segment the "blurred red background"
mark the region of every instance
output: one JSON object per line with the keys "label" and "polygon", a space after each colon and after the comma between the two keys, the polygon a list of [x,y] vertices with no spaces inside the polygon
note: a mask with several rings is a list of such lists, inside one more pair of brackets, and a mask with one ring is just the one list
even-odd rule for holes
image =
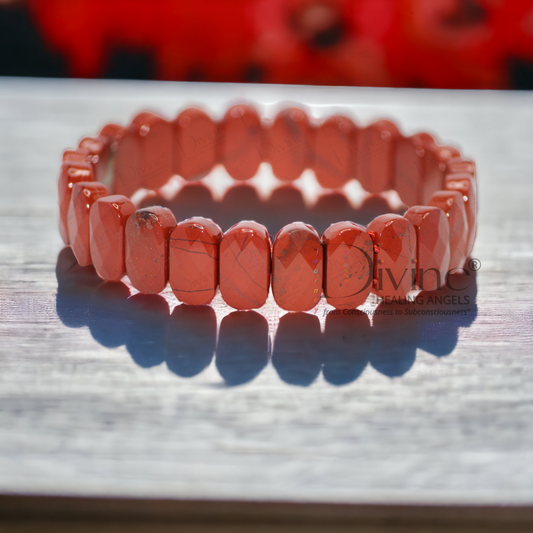
{"label": "blurred red background", "polygon": [[202,1],[150,0],[0,0],[0,75],[15,75],[130,78],[199,81],[246,82],[445,88],[533,89],[533,0],[206,0]]}

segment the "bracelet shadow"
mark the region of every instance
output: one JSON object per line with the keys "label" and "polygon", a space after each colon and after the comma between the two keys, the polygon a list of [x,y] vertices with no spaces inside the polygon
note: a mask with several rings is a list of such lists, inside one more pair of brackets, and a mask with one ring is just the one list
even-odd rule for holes
{"label": "bracelet shadow", "polygon": [[[296,221],[303,221],[313,226],[320,235],[334,221],[347,220],[366,225],[377,216],[384,213],[393,212],[386,199],[379,195],[368,195],[358,208],[354,209],[342,191],[326,191],[319,195],[312,206],[307,206],[300,190],[291,184],[284,184],[273,189],[267,200],[262,200],[254,186],[244,182],[238,183],[228,188],[222,200],[216,202],[210,188],[202,182],[191,182],[182,186],[170,200],[153,191],[140,202],[139,207],[158,205],[169,208],[179,221],[194,216],[200,216],[212,219],[225,231],[241,220],[253,220],[266,226],[273,237],[283,226]],[[395,211],[401,215],[406,208]]]}
{"label": "bracelet shadow", "polygon": [[[58,286],[56,304],[58,317],[68,328],[88,327],[94,339],[104,347],[113,348],[124,346],[139,367],[148,368],[165,363],[170,371],[186,379],[199,374],[215,360],[216,369],[228,387],[244,384],[256,378],[270,362],[282,380],[290,385],[309,386],[321,374],[331,385],[340,386],[356,381],[368,364],[387,377],[403,376],[413,366],[418,348],[438,357],[449,355],[457,345],[459,329],[469,327],[477,316],[476,296],[477,288],[475,272],[450,276],[450,287],[435,292],[421,291],[414,302],[390,304],[381,301],[373,311],[373,324],[367,314],[359,310],[328,312],[322,333],[319,318],[311,313],[287,313],[281,317],[272,342],[267,321],[261,313],[253,311],[232,311],[221,320],[217,331],[217,316],[212,306],[177,305],[171,312],[167,300],[161,295],[132,294],[123,282],[103,282],[92,267],[79,266],[70,248],[64,248],[59,254],[56,267]],[[224,230],[241,219],[248,217],[277,230],[287,223],[300,219],[310,223],[321,233],[333,219],[346,219],[364,223],[390,208],[382,197],[370,197],[356,212],[341,193],[329,193],[320,198],[312,209],[307,209],[298,190],[288,185],[275,190],[268,202],[261,202],[253,186],[241,185],[229,189],[223,202],[214,202],[209,190],[202,183],[183,187],[171,201],[151,195],[150,202],[171,208],[180,220],[200,213],[217,221]]]}

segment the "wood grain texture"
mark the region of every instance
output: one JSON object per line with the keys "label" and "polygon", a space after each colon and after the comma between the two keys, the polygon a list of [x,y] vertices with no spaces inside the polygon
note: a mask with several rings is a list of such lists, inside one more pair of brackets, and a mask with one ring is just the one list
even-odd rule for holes
{"label": "wood grain texture", "polygon": [[[532,326],[533,228],[533,94],[237,85],[1,79],[0,90],[0,492],[19,494],[361,504],[533,505],[533,330]],[[256,101],[273,115],[278,101],[301,101],[316,113],[347,112],[363,123],[378,117],[392,117],[407,134],[426,129],[446,142],[457,143],[477,162],[479,181],[479,231],[473,254],[483,267],[468,279],[469,304],[443,305],[439,309],[457,309],[465,314],[393,320],[375,317],[371,333],[367,316],[326,319],[324,301],[315,314],[285,318],[270,298],[257,316],[224,319],[231,311],[217,296],[212,309],[199,317],[176,306],[168,290],[161,299],[126,298],[120,286],[102,288],[91,273],[69,270],[67,251],[57,263],[62,247],[56,225],[56,178],[61,150],[110,121],[124,123],[136,112],[147,107],[172,117],[186,104],[199,101],[219,118],[228,104],[240,98]],[[284,223],[305,218],[321,231],[330,223],[348,217],[351,208],[340,198],[329,198],[309,210],[288,192],[258,203],[248,188],[240,188],[224,205],[202,200],[203,190],[193,190],[174,202],[179,218],[190,215],[214,216],[224,230],[241,218],[254,218],[275,233]],[[362,208],[352,218],[367,223],[370,212]]]}
{"label": "wood grain texture", "polygon": [[483,533],[490,532],[523,533],[531,531],[532,511],[530,507],[498,507],[444,506],[323,504],[255,502],[213,501],[169,500],[156,500],[50,497],[0,496],[1,531],[23,533],[38,531],[100,531],[116,533],[126,531],[150,531],[163,532],[180,530],[186,533],[222,532],[295,533],[299,532],[370,533]]}

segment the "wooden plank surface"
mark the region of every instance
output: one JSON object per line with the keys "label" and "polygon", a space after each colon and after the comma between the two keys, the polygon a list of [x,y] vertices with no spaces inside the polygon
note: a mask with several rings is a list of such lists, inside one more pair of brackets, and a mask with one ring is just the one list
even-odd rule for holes
{"label": "wooden plank surface", "polygon": [[[396,504],[529,505],[533,503],[533,362],[532,337],[533,211],[533,94],[237,85],[1,79],[0,94],[0,493],[19,494],[255,501]],[[478,163],[480,198],[478,238],[472,256],[480,260],[481,268],[464,279],[465,289],[457,293],[468,300],[428,307],[456,313],[409,317],[400,305],[403,317],[371,316],[377,302],[367,302],[368,315],[325,318],[326,304],[302,317],[284,317],[270,299],[257,315],[234,316],[219,298],[200,314],[177,308],[170,293],[159,299],[126,298],[125,287],[102,287],[91,273],[73,270],[56,230],[56,177],[61,150],[108,121],[126,122],[134,113],[146,107],[173,117],[181,107],[196,101],[219,117],[227,104],[243,97],[258,103],[270,114],[279,102],[300,101],[317,115],[346,110],[364,123],[375,117],[391,117],[408,133],[424,129],[437,133],[441,140],[458,144]],[[323,199],[311,207],[302,206],[302,197],[284,193],[259,202],[249,189],[240,189],[220,203],[203,198],[204,191],[190,191],[170,202],[180,218],[193,214],[214,215],[223,228],[244,217],[267,223],[273,235],[283,223],[302,218],[322,230],[331,222],[349,217],[352,209],[341,198]],[[381,205],[365,205],[352,213],[355,220],[367,221]]]}
{"label": "wooden plank surface", "polygon": [[186,533],[225,532],[292,533],[298,532],[371,533],[496,533],[525,533],[531,531],[532,507],[481,507],[461,506],[369,505],[304,503],[211,501],[171,500],[100,498],[0,496],[0,524],[2,531],[22,533],[44,532],[91,532],[96,529],[103,532],[152,531],[159,533],[178,530]]}

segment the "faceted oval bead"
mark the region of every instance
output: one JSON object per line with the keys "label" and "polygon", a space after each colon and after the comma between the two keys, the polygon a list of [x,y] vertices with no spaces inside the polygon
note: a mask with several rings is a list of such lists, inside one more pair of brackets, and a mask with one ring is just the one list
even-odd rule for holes
{"label": "faceted oval bead", "polygon": [[267,158],[271,165],[274,175],[282,180],[292,181],[298,178],[306,168],[311,167],[312,157],[312,131],[307,114],[299,108],[291,107],[278,113],[271,128],[264,133],[267,139],[266,152]]}
{"label": "faceted oval bead", "polygon": [[81,182],[94,181],[94,174],[92,166],[86,161],[67,160],[61,163],[58,181],[58,199],[59,217],[58,221],[60,234],[65,244],[70,244],[68,229],[68,214],[72,192],[73,184]]}
{"label": "faceted oval bead", "polygon": [[114,194],[120,194],[129,197],[141,187],[141,138],[136,128],[131,126],[123,130],[122,134],[118,139],[114,161],[113,170],[113,183],[112,190]]}
{"label": "faceted oval bead", "polygon": [[208,304],[214,298],[218,284],[219,249],[222,232],[219,226],[209,219],[200,217],[193,217],[179,223],[173,230],[170,236],[169,251],[169,279],[171,287],[176,297],[181,301],[187,304],[194,305]]}
{"label": "faceted oval bead", "polygon": [[445,172],[449,162],[454,159],[460,157],[460,153],[458,149],[452,146],[446,145],[437,145],[432,148],[432,152],[436,159],[439,167],[442,172]]}
{"label": "faceted oval bead", "polygon": [[422,151],[420,139],[418,135],[406,137],[398,138],[395,156],[395,165],[394,188],[398,193],[402,201],[408,206],[420,203],[420,192],[419,188],[423,174]]}
{"label": "faceted oval bead", "polygon": [[90,247],[92,262],[99,276],[107,281],[114,281],[119,280],[126,274],[125,261],[125,227],[128,217],[136,211],[133,204],[127,197],[120,195],[111,195],[99,199],[95,202],[90,211]]}
{"label": "faceted oval bead", "polygon": [[148,294],[161,292],[165,287],[168,281],[168,253],[170,233],[177,224],[171,210],[158,206],[140,209],[131,215],[126,224],[125,239],[126,245],[125,260],[127,274],[133,286],[142,293]]}
{"label": "faceted oval bead", "polygon": [[263,145],[263,135],[261,121],[257,112],[251,105],[239,104],[228,109],[220,125],[221,135],[221,160],[230,176],[237,180],[247,180],[255,175],[262,161]]}
{"label": "faceted oval bead", "polygon": [[106,187],[102,183],[94,181],[74,183],[72,190],[72,194],[68,214],[68,231],[73,252],[81,266],[87,266],[92,264],[90,248],[90,210],[94,203],[100,198],[107,196],[108,192]]}
{"label": "faceted oval bead", "polygon": [[316,230],[311,226],[298,221],[287,225],[280,230],[276,236],[273,247],[272,264],[272,289],[275,300],[280,307],[289,311],[305,311],[311,309],[318,304],[322,293],[323,275],[323,248]]}
{"label": "faceted oval bead", "polygon": [[470,174],[475,177],[476,174],[475,165],[472,161],[463,159],[462,157],[454,157],[456,158],[449,159],[446,166],[446,174],[461,174],[466,173]]}
{"label": "faceted oval bead", "polygon": [[99,131],[99,138],[103,140],[103,141],[110,153],[116,152],[120,138],[125,134],[125,128],[120,125],[111,123],[106,125]]}
{"label": "faceted oval bead", "polygon": [[89,162],[89,155],[90,155],[88,150],[84,148],[79,148],[75,149],[65,149],[62,154],[62,162]]}
{"label": "faceted oval bead", "polygon": [[439,166],[433,151],[437,145],[432,136],[426,133],[420,133],[407,137],[400,137],[396,143],[394,187],[402,200],[408,206],[427,203],[435,191],[442,188],[443,173]]}
{"label": "faceted oval bead", "polygon": [[255,309],[263,306],[269,294],[270,280],[272,243],[267,230],[264,226],[253,221],[241,221],[228,230],[223,236],[220,247],[220,286],[221,296],[227,304],[236,309],[243,310]]}
{"label": "faceted oval bead", "polygon": [[438,290],[445,282],[450,260],[449,226],[445,212],[434,206],[411,206],[403,216],[412,223],[416,232],[417,247],[416,284],[420,289],[428,291]]}
{"label": "faceted oval bead", "polygon": [[217,162],[218,142],[218,134],[216,124],[205,112],[198,108],[189,108],[181,112],[174,121],[174,172],[190,181],[196,181],[206,176]]}
{"label": "faceted oval bead", "polygon": [[450,231],[450,250],[451,254],[449,270],[458,269],[462,269],[467,256],[468,226],[465,204],[461,193],[457,191],[437,191],[433,196],[429,204],[442,209],[445,213],[448,219]]}
{"label": "faceted oval bead", "polygon": [[445,189],[458,191],[462,194],[465,205],[468,225],[468,235],[466,249],[467,257],[472,251],[476,237],[477,229],[477,185],[476,180],[471,173],[457,173],[455,174],[450,174],[445,177]]}
{"label": "faceted oval bead", "polygon": [[390,120],[380,120],[371,124],[362,130],[359,136],[359,141],[357,145],[357,178],[366,191],[372,193],[381,193],[394,187],[394,158],[396,142],[400,135],[398,128]]}
{"label": "faceted oval bead", "polygon": [[109,153],[103,140],[98,137],[85,137],[80,140],[79,145],[78,145],[80,149],[89,151],[89,160],[93,167],[97,181],[102,181],[104,178],[107,170],[108,156]]}
{"label": "faceted oval bead", "polygon": [[404,298],[412,288],[415,280],[416,270],[415,264],[416,246],[416,236],[415,229],[410,221],[403,217],[393,214],[387,214],[376,217],[369,225],[367,231],[374,239],[374,286],[373,290],[380,298]]}
{"label": "faceted oval bead", "polygon": [[427,205],[429,202],[433,194],[438,190],[442,189],[444,178],[444,172],[441,166],[438,151],[439,146],[433,137],[426,133],[426,141],[423,146],[424,152],[424,177],[421,186],[421,201],[422,205]]}
{"label": "faceted oval bead", "polygon": [[355,160],[354,156],[357,138],[359,131],[350,119],[341,115],[334,115],[319,125],[315,132],[314,139],[314,169],[316,177],[321,186],[327,188],[338,188],[343,186],[347,181],[355,176]]}
{"label": "faceted oval bead", "polygon": [[325,259],[324,266],[324,292],[328,303],[339,309],[347,309],[354,308],[364,303],[373,286],[373,242],[364,227],[349,221],[334,223],[325,231],[322,237],[322,242],[324,246]]}
{"label": "faceted oval bead", "polygon": [[161,187],[166,184],[173,174],[174,125],[157,114],[150,112],[143,112],[136,116],[132,122],[132,125],[138,132],[140,139],[140,158],[139,165],[140,169],[139,174],[140,187],[148,189],[156,189]]}

